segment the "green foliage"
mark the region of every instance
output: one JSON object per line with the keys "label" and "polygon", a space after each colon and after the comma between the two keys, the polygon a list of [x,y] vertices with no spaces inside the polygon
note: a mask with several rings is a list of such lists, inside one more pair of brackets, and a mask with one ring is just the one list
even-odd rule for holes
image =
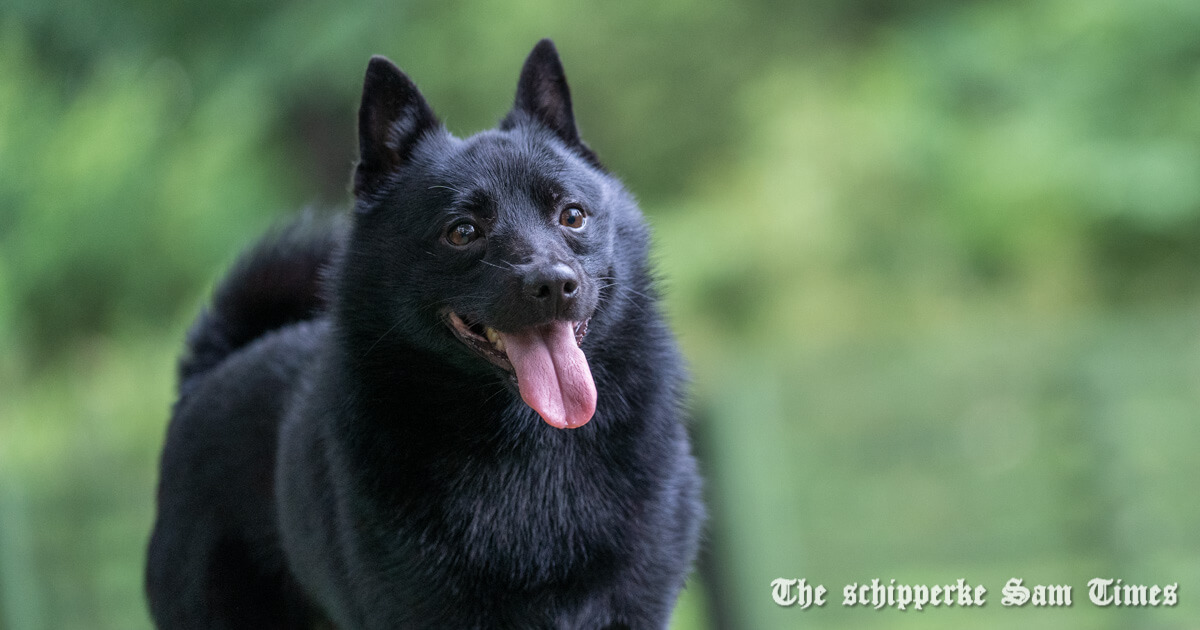
{"label": "green foliage", "polygon": [[[386,53],[410,73],[453,132],[464,134],[489,126],[507,111],[521,58],[538,38],[551,35],[564,56],[584,137],[642,199],[655,231],[670,313],[694,369],[698,444],[711,478],[713,570],[688,589],[678,627],[1088,627],[1183,627],[1188,609],[1098,611],[1083,600],[1082,585],[1099,574],[1139,582],[1200,583],[1199,513],[1188,482],[1197,477],[1197,326],[1200,303],[1200,53],[1200,5],[1190,0],[995,2],[809,2],[509,3],[145,2],[95,3],[12,0],[0,14],[0,630],[146,627],[139,572],[152,509],[155,463],[172,395],[173,364],[185,327],[223,266],[266,225],[308,204],[343,206],[355,150],[354,112],[367,57]],[[930,611],[919,616],[840,609],[840,585],[873,577],[931,583],[963,578],[988,586],[994,603],[983,611]],[[998,606],[998,588],[1011,577],[1076,585],[1076,607],[1066,611],[1007,611]],[[832,588],[831,606],[802,613],[770,605],[768,584],[778,576],[808,577]]]}

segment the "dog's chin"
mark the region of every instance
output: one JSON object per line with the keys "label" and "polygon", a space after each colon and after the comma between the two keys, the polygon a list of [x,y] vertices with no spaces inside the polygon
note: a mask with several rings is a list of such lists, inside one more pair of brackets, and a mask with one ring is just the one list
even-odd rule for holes
{"label": "dog's chin", "polygon": [[[468,349],[479,357],[500,368],[515,380],[516,371],[509,358],[503,336],[495,329],[476,319],[462,316],[452,311],[443,311],[443,319],[456,338]],[[581,345],[588,330],[589,318],[580,321],[572,322],[576,344]]]}

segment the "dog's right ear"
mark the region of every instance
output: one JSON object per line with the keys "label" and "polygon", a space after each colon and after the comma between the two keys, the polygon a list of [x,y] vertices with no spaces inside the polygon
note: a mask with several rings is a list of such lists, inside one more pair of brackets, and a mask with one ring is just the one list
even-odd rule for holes
{"label": "dog's right ear", "polygon": [[410,157],[412,151],[422,134],[441,125],[435,115],[413,82],[389,60],[381,56],[372,56],[366,71],[359,115],[359,139],[360,157],[354,176],[354,192],[356,196],[369,195],[377,190],[390,174]]}

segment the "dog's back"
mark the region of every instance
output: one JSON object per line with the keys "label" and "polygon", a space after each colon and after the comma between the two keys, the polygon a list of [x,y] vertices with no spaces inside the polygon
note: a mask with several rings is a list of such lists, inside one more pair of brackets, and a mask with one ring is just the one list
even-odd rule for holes
{"label": "dog's back", "polygon": [[265,238],[241,258],[214,293],[211,307],[205,310],[189,332],[186,355],[180,364],[180,390],[162,455],[157,520],[148,551],[146,586],[152,615],[160,628],[310,628],[313,615],[286,567],[278,539],[273,491],[278,427],[297,380],[326,332],[323,273],[334,255],[342,232],[336,225],[306,215],[288,227]]}

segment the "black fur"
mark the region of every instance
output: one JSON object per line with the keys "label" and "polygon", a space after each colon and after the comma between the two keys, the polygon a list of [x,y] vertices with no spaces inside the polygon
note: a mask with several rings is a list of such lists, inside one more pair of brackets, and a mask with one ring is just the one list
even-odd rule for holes
{"label": "black fur", "polygon": [[[685,371],[660,313],[647,260],[648,235],[636,203],[578,136],[563,69],[552,44],[544,39],[531,53],[521,73],[514,107],[498,128],[463,140],[448,134],[411,81],[385,58],[372,58],[364,81],[354,220],[349,234],[294,228],[263,241],[234,268],[189,336],[189,353],[181,365],[181,390],[164,446],[156,523],[148,556],[147,587],[153,618],[161,628],[664,628],[694,557],[702,514],[698,477],[681,417]],[[466,321],[513,333],[551,322],[589,321],[581,344],[598,393],[592,421],[576,429],[552,428],[523,402],[511,373],[470,348],[448,326],[451,311]],[[587,216],[582,228],[559,223],[572,207]],[[450,240],[457,226],[466,223],[474,239]],[[330,298],[319,289],[327,268]]]}
{"label": "black fur", "polygon": [[336,245],[345,236],[340,225],[321,223],[308,212],[278,233],[269,235],[240,260],[213,296],[213,308],[205,310],[189,332],[187,345],[189,354],[180,362],[180,387],[187,388],[193,378],[210,370],[231,354],[262,335],[288,325],[317,317],[327,308],[327,297],[322,292],[321,270],[329,265]]}

